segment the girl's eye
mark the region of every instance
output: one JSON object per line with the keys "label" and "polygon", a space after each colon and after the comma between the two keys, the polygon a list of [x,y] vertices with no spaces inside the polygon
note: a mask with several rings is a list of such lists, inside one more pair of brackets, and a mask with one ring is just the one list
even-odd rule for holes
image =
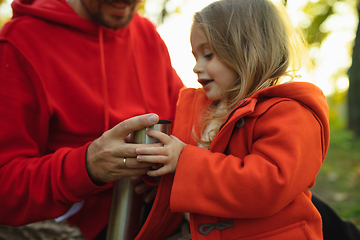
{"label": "girl's eye", "polygon": [[213,55],[213,53],[208,53],[210,54],[206,54],[204,57],[204,58],[209,59],[211,59]]}

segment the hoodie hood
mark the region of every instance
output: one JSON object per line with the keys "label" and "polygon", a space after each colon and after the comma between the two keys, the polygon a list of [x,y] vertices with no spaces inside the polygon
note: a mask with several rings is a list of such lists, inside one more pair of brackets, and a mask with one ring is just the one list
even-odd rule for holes
{"label": "hoodie hood", "polygon": [[[130,34],[129,27],[132,23],[131,21],[125,28],[115,30],[104,27],[97,23],[81,17],[77,14],[67,2],[66,0],[16,0],[12,3],[13,13],[13,21],[23,19],[29,17],[65,27],[75,29],[75,31],[93,38],[97,42],[100,55],[99,66],[101,70],[102,87],[102,95],[104,107],[104,132],[109,129],[109,118],[110,111],[109,107],[108,84],[108,79],[106,69],[104,46],[104,42],[113,40],[117,36],[122,37],[128,34]],[[131,44],[127,47],[134,48],[133,44]],[[134,19],[140,17],[135,14]],[[143,89],[139,80],[140,88]],[[146,103],[143,104],[147,107]]]}
{"label": "hoodie hood", "polygon": [[24,16],[29,16],[47,21],[55,22],[61,24],[74,27],[78,29],[92,29],[97,25],[86,19],[79,17],[65,0],[51,0],[53,1],[45,0],[14,0],[12,4],[13,12],[13,18]]}
{"label": "hoodie hood", "polygon": [[[95,22],[89,20],[78,16],[66,0],[14,0],[12,4],[13,12],[13,18],[17,18],[23,16],[28,16],[70,27],[74,28],[78,31],[84,32],[91,35],[98,36],[98,29],[100,25]],[[121,34],[128,29],[128,25],[125,28],[114,30],[102,27],[103,31],[112,33]]]}

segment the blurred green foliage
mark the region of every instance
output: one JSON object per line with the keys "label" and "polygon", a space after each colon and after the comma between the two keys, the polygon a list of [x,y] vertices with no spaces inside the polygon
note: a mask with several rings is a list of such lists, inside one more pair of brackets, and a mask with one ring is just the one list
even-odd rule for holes
{"label": "blurred green foliage", "polygon": [[308,2],[302,10],[307,16],[311,22],[308,26],[303,28],[305,33],[306,39],[310,45],[314,43],[320,43],[325,39],[328,34],[328,32],[323,32],[319,30],[321,26],[328,17],[334,13],[333,8],[334,3],[336,0],[335,1],[329,0],[320,0],[316,1],[312,1]]}
{"label": "blurred green foliage", "polygon": [[[300,25],[303,29],[305,37],[311,47],[315,47],[319,49],[324,40],[328,37],[332,30],[329,29],[329,22],[334,23],[335,17],[345,6],[353,10],[353,13],[349,12],[349,14],[357,14],[357,8],[359,4],[359,0],[309,0],[307,4],[305,4],[302,10],[307,20]],[[331,76],[332,84],[335,90],[330,96],[328,96],[330,111],[330,120],[333,126],[337,128],[341,127],[344,129],[348,127],[348,100],[347,91],[337,89],[337,80],[343,77],[348,77],[348,67],[343,67],[336,70],[338,71]],[[349,55],[351,56],[353,49],[353,44],[351,41],[348,47]],[[313,60],[314,67],[316,68],[316,59]],[[356,29],[354,29],[354,36],[356,33]]]}
{"label": "blurred green foliage", "polygon": [[[316,184],[312,190],[317,195],[330,205],[342,218],[352,221],[360,227],[360,138],[355,136],[353,132],[347,130],[348,116],[348,112],[347,91],[340,90],[335,87],[335,92],[328,96],[330,127],[331,131],[330,144],[326,159],[318,174]],[[310,46],[320,46],[330,33],[328,29],[321,26],[336,12],[335,4],[347,4],[353,7],[355,13],[358,0],[311,0],[304,6],[303,11],[309,20],[308,24],[304,24],[303,28],[306,40],[309,42]],[[348,69],[341,68],[332,76],[333,80],[332,84],[336,87],[336,80],[341,77],[347,74]],[[314,61],[315,67],[316,69],[316,61]]]}
{"label": "blurred green foliage", "polygon": [[346,128],[347,122],[347,92],[345,91],[336,91],[336,92],[332,94],[333,95],[327,97],[327,99],[329,107],[329,118],[331,127],[335,130],[342,130]]}
{"label": "blurred green foliage", "polygon": [[337,126],[331,125],[331,137],[329,150],[325,161],[317,176],[317,180],[312,192],[321,198],[326,202],[343,218],[354,222],[360,229],[360,166],[359,162],[360,158],[360,138],[355,138],[353,133]]}
{"label": "blurred green foliage", "polygon": [[152,12],[152,19],[157,26],[161,25],[166,19],[166,18],[172,14],[177,13],[181,13],[181,7],[184,3],[184,2],[188,0],[143,0],[142,4],[139,9],[139,13],[143,15],[148,15],[148,12],[146,12],[146,4],[159,5],[161,6],[159,7],[155,7],[159,10],[158,11]]}

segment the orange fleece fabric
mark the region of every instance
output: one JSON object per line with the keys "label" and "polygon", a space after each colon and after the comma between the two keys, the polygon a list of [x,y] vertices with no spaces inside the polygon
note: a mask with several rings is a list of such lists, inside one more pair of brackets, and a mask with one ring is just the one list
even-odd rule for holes
{"label": "orange fleece fabric", "polygon": [[[193,125],[199,137],[199,118],[210,102],[202,89],[186,89],[181,92],[175,117],[173,135],[188,144],[181,153],[175,174],[168,174],[161,178],[157,197],[153,208],[138,239],[162,239],[161,225],[165,224],[167,230],[172,227],[168,220],[181,218],[180,212],[190,212],[190,225],[193,240],[264,239],[270,240],[287,239],[322,239],[321,217],[311,200],[311,193],[308,189],[315,185],[316,176],[325,158],[329,143],[328,107],[325,96],[319,88],[312,84],[300,82],[290,82],[260,90],[252,96],[242,101],[233,110],[220,128],[211,144],[209,149],[200,148],[192,136]],[[221,222],[232,222],[234,226],[217,229]],[[199,229],[206,230],[210,226],[215,228],[205,235],[201,234]],[[178,224],[179,220],[172,223]]]}

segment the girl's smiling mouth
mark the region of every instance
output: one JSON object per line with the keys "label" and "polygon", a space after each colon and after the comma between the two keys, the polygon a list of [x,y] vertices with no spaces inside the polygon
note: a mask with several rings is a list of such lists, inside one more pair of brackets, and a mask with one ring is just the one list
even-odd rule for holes
{"label": "girl's smiling mouth", "polygon": [[211,80],[207,79],[198,79],[198,82],[204,87],[211,82],[215,80],[209,79]]}

